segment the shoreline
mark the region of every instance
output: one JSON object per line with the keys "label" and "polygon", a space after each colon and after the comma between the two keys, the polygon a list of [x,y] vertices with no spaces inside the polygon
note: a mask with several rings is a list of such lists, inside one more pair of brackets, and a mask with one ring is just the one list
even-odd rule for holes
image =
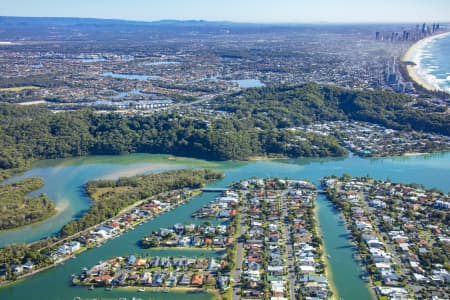
{"label": "shoreline", "polygon": [[[184,287],[177,286],[173,287],[161,287],[141,286],[126,286],[122,287],[116,287],[112,290],[134,291],[140,292],[138,291],[145,288],[145,291],[141,291],[141,293],[150,292],[162,292],[165,288],[169,293],[176,292],[193,292],[210,293],[214,293],[214,290],[205,290],[205,288],[197,287],[188,287],[190,286]],[[98,289],[100,289],[99,286]]]}
{"label": "shoreline", "polygon": [[[282,159],[285,160],[289,159],[289,157],[280,155],[280,156],[255,155],[254,156],[250,156],[243,160],[240,161],[244,162],[261,161],[280,160]],[[239,161],[240,160],[236,161],[239,162]]]}
{"label": "shoreline", "polygon": [[[417,152],[407,152],[401,155],[405,157],[416,156],[420,156],[428,154],[429,153]],[[436,153],[438,153],[437,151]]]}
{"label": "shoreline", "polygon": [[144,250],[151,251],[164,251],[171,250],[190,251],[194,251],[203,252],[201,251],[208,252],[212,252],[225,251],[226,249],[226,247],[209,248],[193,247],[156,247],[152,248],[148,248]]}
{"label": "shoreline", "polygon": [[217,299],[219,298],[220,292],[215,289],[209,289],[198,287],[181,287],[177,286],[173,287],[160,287],[138,286],[127,286],[121,287],[114,288],[114,290],[130,292],[137,292],[143,295],[146,293],[168,293],[166,294],[175,293],[196,293],[209,294]]}
{"label": "shoreline", "polygon": [[[418,73],[417,68],[420,65],[416,58],[417,58],[417,55],[425,45],[434,40],[443,37],[450,36],[450,32],[444,32],[438,34],[426,37],[417,41],[408,48],[401,58],[401,62],[406,63],[406,70],[408,75],[412,81],[416,84],[429,91],[433,92],[438,91],[442,91],[440,88],[436,87],[429,83]],[[413,65],[408,63],[415,63]]]}

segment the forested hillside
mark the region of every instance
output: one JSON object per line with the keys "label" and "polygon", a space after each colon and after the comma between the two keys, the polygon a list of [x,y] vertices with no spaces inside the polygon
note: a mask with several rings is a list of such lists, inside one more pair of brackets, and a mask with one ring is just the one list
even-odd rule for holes
{"label": "forested hillside", "polygon": [[277,154],[294,157],[303,156],[311,157],[338,156],[344,155],[346,151],[340,147],[335,139],[303,133],[300,140],[293,133],[275,128],[264,130],[252,127],[234,117],[213,122],[209,124],[202,120],[168,114],[162,114],[149,117],[125,117],[114,114],[97,114],[91,111],[84,111],[54,114],[39,108],[21,107],[2,105],[0,109],[0,168],[4,169],[21,167],[26,161],[43,158],[55,158],[93,154],[117,154],[138,152],[151,153],[164,153],[216,160],[245,159],[252,155]]}
{"label": "forested hillside", "polygon": [[369,91],[352,90],[331,86],[321,86],[311,83],[298,86],[269,87],[258,89],[250,89],[221,99],[215,107],[221,110],[235,113],[238,118],[246,118],[250,120],[257,126],[264,128],[282,128],[296,126],[318,121],[331,120],[355,120],[373,123],[396,129],[406,129],[450,135],[450,118],[445,108],[433,109],[429,107],[418,109],[411,106],[413,99],[407,95],[379,90]]}
{"label": "forested hillside", "polygon": [[36,107],[22,107],[4,104],[0,106],[0,169],[16,168],[33,159],[54,158],[95,154],[116,154],[137,152],[152,153],[161,153],[202,158],[214,160],[245,159],[250,156],[273,154],[294,157],[308,157],[341,156],[347,153],[333,137],[302,133],[292,133],[288,128],[319,121],[338,120],[357,120],[370,122],[397,129],[409,129],[450,135],[450,119],[445,111],[438,111],[425,108],[418,109],[410,106],[412,99],[408,96],[382,91],[357,91],[328,86],[321,86],[314,84],[306,84],[299,86],[287,86],[252,89],[225,97],[219,97],[212,103],[215,109],[228,112],[227,117],[206,119],[202,116],[183,116],[173,113],[161,113],[146,117],[138,116],[126,116],[115,114],[99,114],[89,110],[54,114],[44,108]]}

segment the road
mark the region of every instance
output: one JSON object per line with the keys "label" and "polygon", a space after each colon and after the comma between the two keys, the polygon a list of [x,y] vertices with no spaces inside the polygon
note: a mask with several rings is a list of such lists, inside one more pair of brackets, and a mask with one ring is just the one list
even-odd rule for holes
{"label": "road", "polygon": [[291,229],[288,222],[287,217],[288,216],[286,202],[283,200],[287,199],[283,196],[281,201],[282,205],[282,218],[284,226],[284,231],[286,244],[287,266],[288,271],[289,293],[289,300],[295,300],[295,283],[296,279],[295,272],[295,267],[294,257],[293,246],[291,238]]}
{"label": "road", "polygon": [[241,236],[245,233],[247,229],[245,223],[245,218],[241,216],[240,221],[240,228],[238,236],[236,256],[236,261],[234,269],[232,273],[233,286],[232,299],[232,300],[236,300],[240,299],[240,282],[242,266],[243,258],[243,242],[241,238]]}

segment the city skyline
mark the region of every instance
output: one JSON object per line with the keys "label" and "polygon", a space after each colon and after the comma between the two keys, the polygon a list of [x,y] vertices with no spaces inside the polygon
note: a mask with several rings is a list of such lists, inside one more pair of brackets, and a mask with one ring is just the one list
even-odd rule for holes
{"label": "city skyline", "polygon": [[449,22],[450,1],[441,0],[432,0],[428,1],[416,0],[375,1],[363,0],[351,0],[339,1],[327,0],[305,1],[285,0],[281,6],[279,1],[265,0],[248,0],[244,1],[230,0],[226,1],[188,0],[145,1],[141,0],[120,1],[116,0],[109,1],[101,0],[92,1],[84,0],[75,1],[63,0],[56,2],[49,0],[34,1],[30,0],[18,0],[2,3],[2,10],[0,14],[4,16],[57,17],[72,17],[135,20],[140,21],[154,21],[170,19],[179,20],[197,20],[260,23],[381,23],[420,22]]}

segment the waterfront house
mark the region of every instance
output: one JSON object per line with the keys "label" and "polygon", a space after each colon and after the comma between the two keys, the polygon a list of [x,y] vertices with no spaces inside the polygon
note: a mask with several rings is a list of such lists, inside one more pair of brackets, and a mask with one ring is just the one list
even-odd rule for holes
{"label": "waterfront house", "polygon": [[32,261],[28,260],[24,265],[23,263],[23,267],[24,271],[32,271],[35,267],[34,263]]}
{"label": "waterfront house", "polygon": [[111,284],[111,283],[113,279],[113,277],[109,275],[105,274],[107,275],[101,275],[93,278],[93,281],[97,283],[107,284]]}
{"label": "waterfront house", "polygon": [[378,248],[369,248],[369,252],[371,253],[372,260],[376,263],[383,262],[387,263],[390,262],[391,258],[392,257],[385,252],[385,251]]}
{"label": "waterfront house", "polygon": [[71,243],[61,245],[57,250],[57,253],[60,255],[67,255],[74,252],[75,251],[80,249],[81,247],[81,246],[80,242],[76,241],[69,242]]}
{"label": "waterfront house", "polygon": [[165,228],[160,228],[158,234],[158,235],[162,237],[166,237],[174,233],[174,230]]}
{"label": "waterfront house", "polygon": [[147,261],[146,259],[140,258],[136,260],[134,264],[134,266],[138,266],[137,267],[141,266],[145,266]]}
{"label": "waterfront house", "polygon": [[178,285],[185,286],[190,285],[191,281],[191,276],[186,273],[184,273],[180,278],[178,284]]}
{"label": "waterfront house", "polygon": [[387,276],[392,273],[393,269],[392,270],[392,265],[390,263],[382,262],[378,262],[380,263],[375,263],[375,266],[381,274],[383,278]]}
{"label": "waterfront house", "polygon": [[152,277],[151,272],[144,272],[141,277],[140,279],[141,283],[141,284],[146,285],[151,285],[152,281]]}
{"label": "waterfront house", "polygon": [[136,261],[136,257],[133,255],[131,255],[126,258],[126,263],[129,265],[133,265]]}
{"label": "waterfront house", "polygon": [[369,237],[370,239],[365,240],[368,247],[371,248],[382,248],[384,246],[382,242],[381,242],[377,239],[372,237],[372,236]]}
{"label": "waterfront house", "polygon": [[315,268],[314,266],[306,265],[300,265],[299,268],[300,273],[305,274],[315,273]]}
{"label": "waterfront house", "polygon": [[224,245],[224,238],[220,237],[216,237],[218,238],[214,238],[213,241],[213,245],[216,247],[223,247]]}
{"label": "waterfront house", "polygon": [[176,286],[177,282],[177,274],[174,272],[170,272],[167,277],[166,281],[166,285],[170,287],[172,287]]}
{"label": "waterfront house", "polygon": [[181,247],[189,247],[191,244],[191,237],[187,236],[183,236],[185,237],[181,237],[178,241],[178,246]]}
{"label": "waterfront house", "polygon": [[23,265],[11,265],[11,270],[13,274],[18,275],[22,273],[23,273],[24,269],[23,270]]}
{"label": "waterfront house", "polygon": [[174,225],[173,226],[173,230],[177,233],[179,234],[183,232],[185,227],[183,224],[178,223]]}
{"label": "waterfront house", "polygon": [[194,232],[196,228],[196,225],[194,224],[187,224],[189,225],[185,225],[184,228],[185,232]]}
{"label": "waterfront house", "polygon": [[164,282],[164,278],[165,274],[159,271],[156,271],[154,275],[152,285],[158,287],[162,286]]}
{"label": "waterfront house", "polygon": [[194,286],[202,286],[203,284],[203,275],[201,274],[194,274],[191,279],[191,284]]}

